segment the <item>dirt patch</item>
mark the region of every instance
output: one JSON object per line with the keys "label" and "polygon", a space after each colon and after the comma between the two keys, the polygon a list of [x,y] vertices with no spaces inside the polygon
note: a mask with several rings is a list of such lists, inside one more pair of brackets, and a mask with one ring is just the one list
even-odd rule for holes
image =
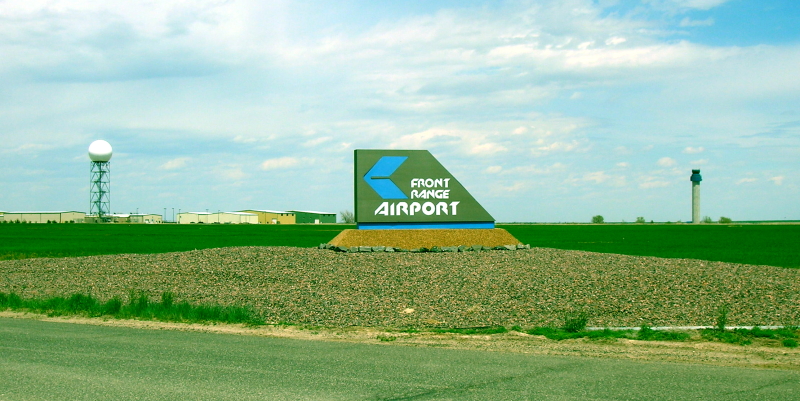
{"label": "dirt patch", "polygon": [[364,246],[382,246],[406,249],[441,247],[480,245],[486,247],[491,247],[522,244],[514,237],[504,229],[445,229],[409,230],[359,230],[349,229],[343,231],[328,243],[332,245],[341,247]]}
{"label": "dirt patch", "polygon": [[581,339],[557,341],[516,332],[490,335],[473,335],[418,333],[402,333],[372,328],[351,327],[333,328],[290,326],[277,326],[245,327],[241,325],[217,324],[213,325],[170,323],[148,321],[69,317],[49,317],[28,313],[0,312],[0,317],[25,318],[56,322],[158,330],[170,330],[204,332],[321,341],[334,341],[395,346],[409,346],[521,353],[535,355],[574,356],[699,364],[792,370],[800,370],[800,350],[768,345],[765,341],[745,346],[704,342],[695,335],[693,340],[685,342],[652,342],[622,339],[593,340]]}

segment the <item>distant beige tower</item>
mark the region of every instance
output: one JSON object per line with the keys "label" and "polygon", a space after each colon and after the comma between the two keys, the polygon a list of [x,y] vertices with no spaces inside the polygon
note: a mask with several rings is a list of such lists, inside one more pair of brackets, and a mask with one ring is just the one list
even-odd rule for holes
{"label": "distant beige tower", "polygon": [[692,170],[692,174],[690,180],[692,183],[692,223],[700,223],[700,183],[702,179],[699,168],[698,170]]}

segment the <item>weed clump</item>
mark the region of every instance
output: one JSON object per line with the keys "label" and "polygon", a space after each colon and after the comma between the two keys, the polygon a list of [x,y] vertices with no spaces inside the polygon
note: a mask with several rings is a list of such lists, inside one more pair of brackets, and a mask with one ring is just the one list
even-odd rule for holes
{"label": "weed clump", "polygon": [[50,316],[79,315],[91,317],[97,317],[106,316],[123,319],[132,319],[155,320],[172,322],[203,323],[215,322],[224,323],[242,323],[248,325],[263,325],[264,321],[249,308],[243,307],[212,305],[194,305],[184,301],[175,304],[175,295],[170,292],[162,293],[161,302],[152,302],[145,292],[136,293],[132,291],[129,295],[129,301],[126,305],[119,297],[114,297],[105,302],[101,302],[90,295],[77,293],[69,297],[33,298],[24,299],[13,293],[6,294],[0,291],[0,309],[25,310]]}
{"label": "weed clump", "polygon": [[564,323],[561,328],[564,331],[570,333],[576,333],[581,332],[585,330],[588,322],[588,314],[585,312],[578,312],[580,313],[567,315],[564,318]]}

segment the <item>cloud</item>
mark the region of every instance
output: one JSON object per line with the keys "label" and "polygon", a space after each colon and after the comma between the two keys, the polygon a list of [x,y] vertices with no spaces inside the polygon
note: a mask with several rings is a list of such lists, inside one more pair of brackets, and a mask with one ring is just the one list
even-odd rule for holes
{"label": "cloud", "polygon": [[645,181],[639,184],[639,188],[644,189],[649,189],[665,187],[669,186],[670,182],[653,178],[646,178]]}
{"label": "cloud", "polygon": [[736,182],[736,185],[740,185],[742,184],[755,182],[758,180],[755,178],[742,178]]}
{"label": "cloud", "polygon": [[517,182],[510,186],[500,186],[499,189],[505,192],[517,192],[524,188],[525,186],[522,182]]}
{"label": "cloud", "polygon": [[330,141],[332,138],[328,136],[324,137],[321,137],[309,140],[303,143],[304,148],[305,147],[314,147],[324,143]]}
{"label": "cloud", "polygon": [[681,27],[691,27],[708,26],[712,26],[715,22],[714,18],[708,18],[704,20],[693,20],[688,17],[684,17],[681,21],[679,25]]}
{"label": "cloud", "polygon": [[285,169],[290,168],[299,164],[300,160],[294,157],[282,157],[278,158],[270,159],[264,161],[260,166],[261,169],[267,171],[272,170]]}
{"label": "cloud", "polygon": [[496,174],[502,171],[503,170],[502,166],[490,166],[485,169],[485,171],[488,173],[492,174]]}
{"label": "cloud", "polygon": [[499,145],[495,143],[483,143],[481,144],[477,144],[471,147],[469,153],[477,155],[489,155],[509,150],[503,146]]}
{"label": "cloud", "polygon": [[622,187],[626,185],[626,180],[625,176],[614,175],[610,175],[603,171],[599,171],[595,172],[591,172],[584,175],[582,179],[585,181],[590,181],[594,182],[598,184],[603,183],[608,183],[612,186]]}
{"label": "cloud", "polygon": [[785,178],[784,176],[776,176],[768,179],[770,180],[768,181],[772,181],[774,184],[779,186],[782,185]]}
{"label": "cloud", "polygon": [[556,141],[543,146],[539,146],[532,149],[533,153],[538,155],[556,152],[570,152],[579,148],[580,143],[576,140],[573,140],[569,142]]}
{"label": "cloud", "polygon": [[504,169],[501,171],[503,175],[542,175],[551,174],[555,172],[560,172],[565,171],[567,167],[564,163],[557,162],[549,166],[543,167],[538,167],[535,165],[529,165],[513,167],[513,168]]}
{"label": "cloud", "polygon": [[680,12],[684,12],[688,10],[708,10],[719,6],[731,0],[645,0],[644,2],[649,4],[655,8],[675,13]]}
{"label": "cloud", "polygon": [[622,168],[626,168],[630,167],[630,163],[626,162],[620,162],[615,164],[617,165],[615,166]]}
{"label": "cloud", "polygon": [[6,148],[0,152],[6,153],[29,154],[33,153],[34,154],[44,151],[51,150],[57,148],[57,146],[53,144],[26,143],[25,143],[14,148],[10,149]]}
{"label": "cloud", "polygon": [[676,165],[677,163],[675,160],[669,157],[662,157],[657,161],[657,165],[664,167],[671,167]]}
{"label": "cloud", "polygon": [[701,153],[705,150],[704,147],[686,147],[683,151],[683,153],[688,154],[694,154]]}
{"label": "cloud", "polygon": [[606,45],[613,46],[621,44],[627,41],[628,40],[622,37],[614,37],[607,39],[605,42]]}
{"label": "cloud", "polygon": [[235,181],[241,181],[249,176],[242,170],[241,166],[235,165],[226,165],[215,168],[217,175],[226,180]]}
{"label": "cloud", "polygon": [[258,142],[258,139],[251,137],[246,137],[242,135],[238,135],[233,138],[234,143],[250,144]]}
{"label": "cloud", "polygon": [[438,128],[434,128],[412,134],[402,136],[390,144],[388,148],[395,149],[423,149],[431,147],[435,143],[450,143],[458,141],[459,137],[457,133],[452,130]]}
{"label": "cloud", "polygon": [[181,158],[172,159],[158,167],[163,170],[175,170],[184,168],[189,160],[192,159],[188,157],[179,157]]}

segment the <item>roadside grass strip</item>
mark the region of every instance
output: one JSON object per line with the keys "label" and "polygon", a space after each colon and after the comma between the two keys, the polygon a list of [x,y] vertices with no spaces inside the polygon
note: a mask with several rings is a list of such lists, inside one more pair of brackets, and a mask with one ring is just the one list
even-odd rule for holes
{"label": "roadside grass strip", "polygon": [[117,319],[128,319],[153,320],[167,322],[196,323],[218,323],[241,324],[253,326],[266,324],[263,320],[249,308],[214,305],[193,305],[185,301],[174,303],[174,295],[170,292],[163,292],[160,302],[152,302],[146,294],[132,292],[129,296],[129,302],[125,303],[118,297],[114,297],[106,301],[102,302],[90,295],[77,293],[67,297],[35,298],[22,298],[13,292],[9,293],[0,292],[0,309],[6,309],[45,314],[49,316],[64,316],[109,317]]}
{"label": "roadside grass strip", "polygon": [[[131,291],[126,304],[118,296],[103,302],[87,294],[76,293],[68,297],[24,298],[12,292],[8,293],[0,292],[0,310],[24,311],[52,316],[66,316],[107,317],[117,319],[131,319],[186,323],[214,323],[243,324],[247,326],[267,325],[264,319],[247,307],[211,305],[193,305],[185,301],[176,303],[174,293],[163,292],[159,302],[154,302],[145,294]],[[616,339],[628,339],[646,341],[684,342],[697,340],[732,344],[744,346],[752,344],[755,339],[767,340],[773,344],[789,348],[796,348],[800,339],[800,327],[794,326],[771,328],[756,326],[749,328],[725,328],[725,323],[727,312],[726,308],[721,310],[716,326],[709,328],[674,330],[663,328],[652,328],[646,325],[636,328],[590,328],[586,326],[589,316],[583,313],[565,316],[562,327],[542,327],[524,328],[520,326],[507,327],[499,325],[480,327],[451,328],[445,327],[411,327],[389,331],[410,334],[428,333],[441,334],[482,335],[504,334],[513,331],[530,335],[541,336],[557,341],[586,338],[591,340]],[[379,335],[378,340],[388,342],[396,340],[397,336]],[[282,323],[278,325],[294,325],[290,323]]]}

